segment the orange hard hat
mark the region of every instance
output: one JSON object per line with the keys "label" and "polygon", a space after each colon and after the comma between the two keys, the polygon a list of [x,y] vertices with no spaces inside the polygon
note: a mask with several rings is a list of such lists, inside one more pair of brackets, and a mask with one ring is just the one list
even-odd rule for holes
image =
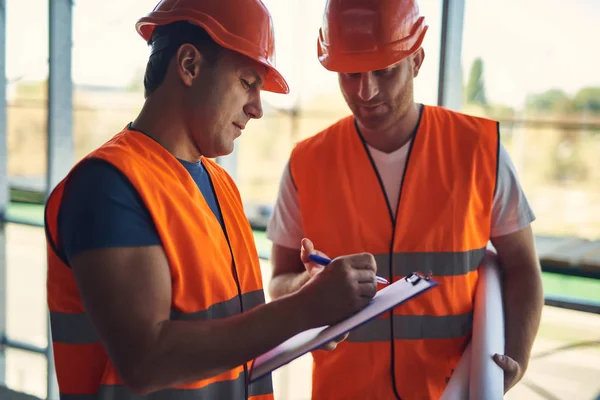
{"label": "orange hard hat", "polygon": [[258,62],[267,67],[267,73],[264,90],[279,93],[289,93],[289,87],[283,76],[275,69],[275,47],[273,26],[271,17],[267,9],[260,0],[161,0],[151,13],[136,22],[136,31],[147,41],[151,38],[155,26],[165,25],[179,21],[186,21],[204,28],[214,41],[223,47],[242,54]]}
{"label": "orange hard hat", "polygon": [[386,68],[415,53],[420,48],[428,27],[423,16],[419,16],[419,9],[416,0],[327,0],[322,27],[319,32],[318,45],[318,57],[321,63],[326,69],[337,72],[351,73],[372,71]]}

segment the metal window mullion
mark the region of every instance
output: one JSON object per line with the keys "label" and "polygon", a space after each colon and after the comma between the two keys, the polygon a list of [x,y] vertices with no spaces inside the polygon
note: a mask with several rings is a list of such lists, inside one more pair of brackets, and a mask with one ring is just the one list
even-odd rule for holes
{"label": "metal window mullion", "polygon": [[7,272],[6,235],[4,218],[7,209],[9,198],[8,192],[7,137],[7,114],[6,99],[7,95],[6,84],[6,0],[0,0],[0,385],[6,384],[6,355],[4,343],[6,336],[7,288]]}
{"label": "metal window mullion", "polygon": [[[74,157],[73,116],[72,71],[72,0],[48,0],[49,10],[49,66],[48,89],[48,118],[46,198],[73,166]],[[58,400],[59,394],[53,359],[51,331],[48,316],[47,321],[47,347],[46,351],[47,363],[47,398],[51,400]]]}
{"label": "metal window mullion", "polygon": [[74,155],[73,120],[71,63],[72,55],[72,0],[49,0],[49,63],[48,96],[47,185],[48,194],[66,175],[73,165]]}
{"label": "metal window mullion", "polygon": [[442,23],[440,47],[440,59],[438,89],[438,105],[457,111],[461,111],[462,105],[463,82],[462,75],[462,49],[463,31],[465,0],[442,0]]}

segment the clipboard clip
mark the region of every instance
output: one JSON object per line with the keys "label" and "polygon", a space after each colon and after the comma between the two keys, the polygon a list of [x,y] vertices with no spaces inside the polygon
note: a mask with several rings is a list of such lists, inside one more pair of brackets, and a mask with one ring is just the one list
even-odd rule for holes
{"label": "clipboard clip", "polygon": [[430,280],[430,277],[427,275],[424,276],[416,272],[413,272],[408,275],[404,278],[407,282],[411,283],[413,286],[417,284],[421,279],[428,281]]}

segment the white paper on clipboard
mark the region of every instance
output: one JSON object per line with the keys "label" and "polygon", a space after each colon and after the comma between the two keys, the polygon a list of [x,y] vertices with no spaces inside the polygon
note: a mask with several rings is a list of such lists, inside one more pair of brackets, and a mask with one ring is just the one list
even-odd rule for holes
{"label": "white paper on clipboard", "polygon": [[405,302],[429,289],[439,284],[427,277],[414,273],[378,291],[370,303],[359,312],[336,324],[312,329],[302,332],[289,339],[278,346],[258,357],[254,361],[250,371],[249,381],[254,382],[274,370],[356,328],[384,313],[394,307]]}

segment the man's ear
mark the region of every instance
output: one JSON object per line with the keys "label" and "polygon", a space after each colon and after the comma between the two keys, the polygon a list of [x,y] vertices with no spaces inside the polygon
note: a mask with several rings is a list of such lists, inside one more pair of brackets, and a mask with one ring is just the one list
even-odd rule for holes
{"label": "man's ear", "polygon": [[184,44],[179,47],[175,57],[177,72],[183,84],[188,87],[192,86],[193,82],[199,75],[202,62],[202,56],[196,47],[191,44]]}
{"label": "man's ear", "polygon": [[420,69],[423,63],[425,55],[424,49],[422,47],[413,55],[412,59],[413,63],[413,68],[414,74],[413,72],[413,77],[417,77]]}

